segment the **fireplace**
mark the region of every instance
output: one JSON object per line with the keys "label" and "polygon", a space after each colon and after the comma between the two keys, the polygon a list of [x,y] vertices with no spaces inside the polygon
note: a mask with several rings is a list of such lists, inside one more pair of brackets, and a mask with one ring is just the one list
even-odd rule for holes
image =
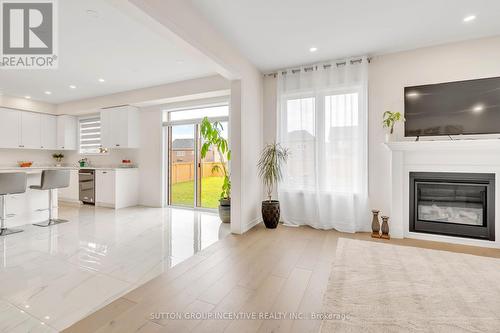
{"label": "fireplace", "polygon": [[409,230],[415,232],[428,233],[489,240],[494,242],[495,238],[494,228],[495,224],[495,174],[483,173],[453,173],[431,172],[410,172]]}

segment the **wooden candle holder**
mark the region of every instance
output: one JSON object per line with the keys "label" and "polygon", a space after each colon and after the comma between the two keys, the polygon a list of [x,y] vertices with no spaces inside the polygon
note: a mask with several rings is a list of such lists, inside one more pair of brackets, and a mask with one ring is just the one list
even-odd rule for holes
{"label": "wooden candle holder", "polygon": [[373,215],[371,229],[372,227],[372,232],[371,237],[374,238],[380,238],[380,224],[378,215],[380,211],[375,209],[371,211]]}

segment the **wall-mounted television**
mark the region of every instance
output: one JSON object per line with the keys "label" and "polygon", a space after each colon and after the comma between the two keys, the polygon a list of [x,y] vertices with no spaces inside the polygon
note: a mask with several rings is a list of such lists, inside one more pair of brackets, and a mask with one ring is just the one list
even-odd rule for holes
{"label": "wall-mounted television", "polygon": [[487,134],[500,134],[500,77],[490,78],[407,87],[404,88],[405,100],[405,137],[452,135]]}

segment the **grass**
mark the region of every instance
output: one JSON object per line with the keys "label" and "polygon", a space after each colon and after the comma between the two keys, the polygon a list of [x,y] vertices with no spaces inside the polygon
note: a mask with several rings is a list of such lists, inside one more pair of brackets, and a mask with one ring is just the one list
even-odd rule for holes
{"label": "grass", "polygon": [[[201,205],[205,208],[217,208],[219,204],[219,200],[224,177],[207,177],[202,179],[201,190]],[[194,200],[194,181],[190,181],[173,184],[172,187],[172,205],[180,205],[193,206]]]}

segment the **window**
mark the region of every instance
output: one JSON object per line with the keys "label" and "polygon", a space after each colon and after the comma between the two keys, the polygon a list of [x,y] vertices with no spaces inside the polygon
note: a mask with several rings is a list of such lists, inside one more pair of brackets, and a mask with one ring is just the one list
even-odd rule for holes
{"label": "window", "polygon": [[101,121],[99,113],[96,115],[81,117],[79,120],[79,148],[80,154],[100,154],[105,153],[108,151],[101,147]]}
{"label": "window", "polygon": [[176,154],[177,157],[180,157],[185,156],[185,151],[177,151]]}
{"label": "window", "polygon": [[316,99],[312,97],[287,99],[286,104],[286,136],[284,140],[290,151],[289,163],[287,163],[288,182],[288,186],[300,188],[305,188],[314,186],[316,182],[313,171],[315,163],[315,138],[316,134],[315,125],[315,119]]}
{"label": "window", "polygon": [[[290,150],[289,160],[286,166],[287,180],[283,186],[302,190],[318,188],[328,191],[343,191],[349,188],[354,181],[352,171],[356,167],[355,163],[359,142],[359,95],[357,91],[352,90],[339,93],[320,93],[313,97],[306,96],[300,97],[285,97],[283,115],[283,124],[282,141]],[[330,177],[320,178],[318,174],[324,174],[323,169],[327,169]]]}
{"label": "window", "polygon": [[358,126],[358,93],[348,93],[346,94],[341,94],[325,96],[325,123],[328,128]]}
{"label": "window", "polygon": [[228,117],[229,113],[229,106],[226,104],[222,105],[197,107],[180,110],[167,111],[165,114],[164,121],[168,121],[172,122],[198,119],[202,119],[204,116],[211,118]]}

